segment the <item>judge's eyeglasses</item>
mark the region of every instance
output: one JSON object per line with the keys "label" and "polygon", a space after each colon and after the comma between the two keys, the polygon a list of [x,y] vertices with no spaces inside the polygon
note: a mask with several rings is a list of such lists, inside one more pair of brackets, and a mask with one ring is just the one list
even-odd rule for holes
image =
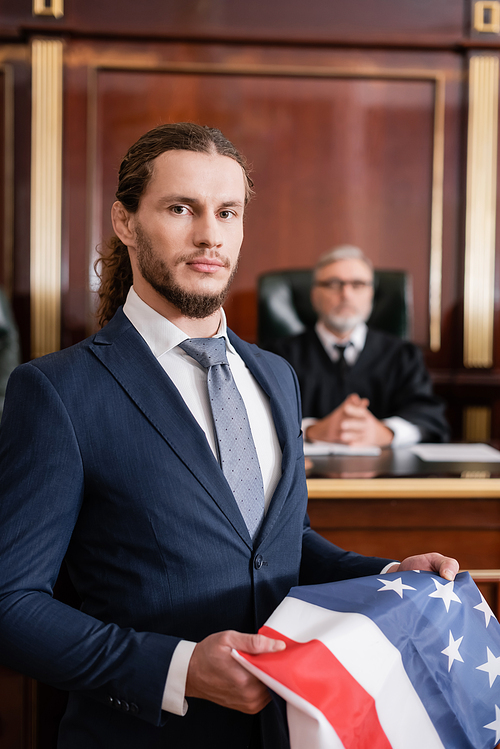
{"label": "judge's eyeglasses", "polygon": [[338,278],[333,278],[323,281],[316,281],[314,285],[320,287],[329,289],[336,292],[343,291],[344,287],[349,286],[355,291],[361,292],[361,291],[372,287],[373,285],[372,281],[356,280],[342,280]]}

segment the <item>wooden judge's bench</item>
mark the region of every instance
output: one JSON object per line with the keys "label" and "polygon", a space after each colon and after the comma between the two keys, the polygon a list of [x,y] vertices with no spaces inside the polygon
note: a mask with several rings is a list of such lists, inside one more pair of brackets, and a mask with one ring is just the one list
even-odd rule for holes
{"label": "wooden judge's bench", "polygon": [[338,456],[314,458],[308,471],[309,515],[312,527],[329,540],[344,548],[355,550],[368,555],[402,558],[425,551],[436,551],[457,558],[462,569],[470,570],[496,614],[500,614],[500,463],[424,463],[408,449],[383,450],[380,456]]}

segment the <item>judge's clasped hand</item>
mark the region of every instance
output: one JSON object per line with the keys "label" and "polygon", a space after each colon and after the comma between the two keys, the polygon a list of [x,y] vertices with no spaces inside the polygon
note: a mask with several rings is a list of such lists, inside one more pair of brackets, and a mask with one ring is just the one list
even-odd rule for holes
{"label": "judge's clasped hand", "polygon": [[360,398],[358,394],[352,392],[332,413],[308,427],[306,433],[307,439],[311,441],[322,441],[340,443],[355,446],[375,445],[381,447],[385,447],[391,444],[393,437],[393,432],[369,411],[369,402],[367,398]]}

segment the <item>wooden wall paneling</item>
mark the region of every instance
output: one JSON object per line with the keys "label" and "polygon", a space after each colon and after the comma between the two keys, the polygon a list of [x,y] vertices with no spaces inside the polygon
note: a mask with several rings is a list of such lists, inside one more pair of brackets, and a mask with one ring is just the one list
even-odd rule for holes
{"label": "wooden wall paneling", "polygon": [[[454,436],[474,441],[483,433],[482,441],[500,442],[500,422],[498,418],[500,351],[500,322],[499,311],[500,265],[498,256],[500,235],[499,221],[500,196],[496,186],[500,163],[497,144],[498,138],[498,74],[485,66],[497,65],[498,55],[476,49],[464,58],[464,65],[472,68],[472,74],[467,77],[463,95],[468,104],[464,119],[469,124],[464,130],[464,175],[467,162],[467,186],[464,190],[463,221],[464,266],[463,273],[465,303],[461,321],[457,321],[455,337],[458,341],[464,340],[464,351],[461,357],[450,360],[454,369],[446,373],[437,373],[437,391],[450,402],[449,417],[452,422]],[[477,432],[477,417],[481,414],[483,429]]]}
{"label": "wooden wall paneling", "polygon": [[88,174],[89,164],[94,162],[89,147],[95,140],[89,132],[89,118],[88,105],[92,74],[87,65],[71,59],[65,53],[63,127],[64,141],[62,209],[63,213],[61,255],[62,272],[61,325],[61,344],[63,348],[78,342],[88,335],[93,326],[93,296],[89,288],[90,265],[98,239],[92,244],[93,234],[90,227],[91,206],[96,196],[91,191],[91,184]]}
{"label": "wooden wall paneling", "polygon": [[6,45],[0,49],[1,59],[11,70],[13,111],[12,123],[12,140],[9,146],[9,150],[14,178],[10,194],[12,215],[11,221],[12,266],[11,283],[13,311],[19,328],[23,360],[30,359],[31,328],[30,299],[30,189],[31,151],[31,65],[29,45],[24,44]]}
{"label": "wooden wall paneling", "polygon": [[[127,142],[131,143],[138,134],[158,121],[193,120],[218,125],[248,156],[254,166],[257,197],[250,210],[246,228],[246,238],[234,291],[255,288],[256,272],[272,267],[311,265],[319,253],[336,243],[349,242],[362,245],[380,266],[410,264],[416,287],[429,287],[429,256],[433,86],[431,82],[372,81],[344,79],[309,80],[273,77],[154,74],[103,71],[98,74],[102,119],[98,128],[101,138],[113,132],[113,143],[103,142],[97,153],[103,157],[104,196],[109,195],[108,206],[116,183],[116,164]],[[396,100],[405,98],[405,92],[413,101],[424,100],[424,126],[409,115],[412,127],[404,128],[405,107]],[[416,337],[424,344],[428,338],[427,297],[417,296]],[[400,248],[410,242],[417,251],[403,255]],[[136,114],[126,122],[121,123],[124,111],[130,109]],[[254,338],[256,331],[242,330],[242,320],[235,321],[240,331]],[[173,107],[164,106],[167,101],[177,102]],[[414,138],[419,126],[425,131]],[[106,210],[104,226],[109,226]],[[427,263],[418,261],[425,254]],[[136,121],[142,116],[140,130]],[[105,183],[110,175],[112,186]]]}
{"label": "wooden wall paneling", "polygon": [[329,540],[346,549],[352,549],[368,555],[402,558],[426,549],[438,549],[442,553],[458,558],[463,569],[500,568],[500,507],[498,499],[433,499],[431,488],[427,499],[357,499],[345,500],[332,498],[328,500],[309,499],[308,512],[312,526]]}
{"label": "wooden wall paneling", "polygon": [[36,687],[35,683],[23,676],[0,665],[0,746],[4,749],[37,749],[35,743],[35,723],[33,719],[34,714],[33,710],[36,697]]}
{"label": "wooden wall paneling", "polygon": [[[202,3],[178,3],[173,0],[122,0],[118,3],[99,0],[80,2],[65,0],[63,17],[33,16],[34,0],[20,0],[15,3],[4,3],[1,12],[4,35],[15,36],[29,31],[33,32],[123,35],[199,39],[218,39],[274,41],[344,42],[401,43],[453,44],[463,36],[465,3],[461,0],[386,0],[381,7],[380,0],[332,0],[327,3],[317,0],[305,4],[299,0],[269,3],[264,0],[234,0],[230,3],[218,0]],[[55,6],[54,0],[43,5]]]}
{"label": "wooden wall paneling", "polygon": [[443,170],[443,208],[441,294],[440,347],[438,351],[426,351],[427,365],[434,371],[461,366],[462,349],[463,273],[462,247],[463,243],[462,216],[464,197],[464,184],[465,178],[462,164],[464,148],[464,91],[465,77],[463,58],[457,54],[454,60],[454,67],[445,71],[444,149]]}
{"label": "wooden wall paneling", "polygon": [[[233,328],[251,341],[255,336],[255,304],[251,304],[258,274],[273,268],[310,265],[321,251],[339,242],[360,243],[380,266],[409,267],[414,277],[416,308],[416,341],[428,344],[428,314],[436,67],[415,69],[415,55],[405,66],[373,65],[368,75],[355,57],[351,67],[344,52],[341,66],[332,65],[332,54],[324,55],[331,66],[303,65],[265,71],[265,59],[255,69],[229,63],[216,72],[209,62],[193,68],[160,61],[138,66],[98,62],[98,50],[94,64],[96,80],[96,143],[93,188],[98,193],[102,176],[102,203],[93,199],[94,216],[103,215],[101,227],[94,218],[93,231],[105,238],[110,232],[108,213],[115,191],[117,166],[127,147],[144,131],[162,121],[193,119],[218,126],[242,149],[253,165],[258,197],[249,207],[241,266],[227,307]],[[457,205],[456,186],[446,175],[444,188],[446,262],[456,254],[454,225]],[[445,55],[446,86],[457,86],[459,60]],[[447,108],[445,127],[456,143],[458,112]],[[448,307],[457,303],[453,289],[442,296]],[[444,149],[456,175],[458,154],[448,152]]]}
{"label": "wooden wall paneling", "polygon": [[11,64],[7,62],[0,62],[0,284],[10,298],[12,294],[13,276],[13,201],[14,179],[14,125],[13,72]]}

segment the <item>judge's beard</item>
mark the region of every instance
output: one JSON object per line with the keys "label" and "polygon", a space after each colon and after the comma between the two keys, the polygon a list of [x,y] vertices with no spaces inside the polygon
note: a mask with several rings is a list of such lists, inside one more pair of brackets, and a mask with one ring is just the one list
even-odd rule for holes
{"label": "judge's beard", "polygon": [[[152,287],[160,295],[179,310],[183,316],[188,318],[201,319],[208,317],[218,310],[223,304],[228,295],[229,289],[237,270],[237,263],[236,263],[224,288],[216,294],[201,294],[187,291],[178,284],[163,259],[156,255],[151,242],[141,225],[136,225],[136,239],[137,261],[141,275]],[[229,267],[229,261],[219,257],[225,267]],[[193,258],[200,256],[200,250],[193,254]],[[182,256],[181,261],[185,262],[191,258]]]}
{"label": "judge's beard", "polygon": [[369,313],[364,315],[353,315],[348,317],[332,314],[323,316],[322,321],[327,329],[336,334],[344,335],[352,330],[359,324],[366,321],[369,317],[371,313],[371,308]]}

